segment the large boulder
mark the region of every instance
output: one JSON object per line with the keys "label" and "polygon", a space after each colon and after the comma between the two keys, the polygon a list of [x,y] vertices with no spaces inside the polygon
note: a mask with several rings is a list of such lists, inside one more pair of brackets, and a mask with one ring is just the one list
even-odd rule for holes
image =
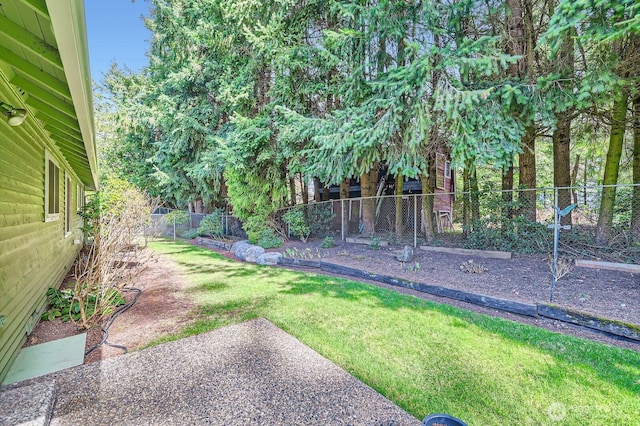
{"label": "large boulder", "polygon": [[244,258],[244,254],[249,247],[251,247],[251,246],[247,240],[243,240],[237,242],[233,244],[231,248],[231,252],[238,258],[242,260],[246,260]]}
{"label": "large boulder", "polygon": [[398,252],[397,251],[396,258],[397,260],[404,263],[411,262],[413,258],[413,250],[410,246],[406,245],[405,245],[403,249]]}
{"label": "large boulder", "polygon": [[256,263],[257,259],[259,256],[264,254],[265,253],[265,249],[259,246],[255,245],[250,245],[248,249],[243,253],[244,259],[245,261],[249,262]]}
{"label": "large boulder", "polygon": [[257,257],[256,263],[262,265],[277,265],[280,261],[282,257],[283,257],[281,253],[277,252],[267,252],[262,254]]}
{"label": "large boulder", "polygon": [[264,248],[255,245],[249,244],[248,240],[242,240],[244,241],[239,241],[233,244],[231,251],[238,259],[243,260],[249,262],[255,263],[258,257],[265,252]]}

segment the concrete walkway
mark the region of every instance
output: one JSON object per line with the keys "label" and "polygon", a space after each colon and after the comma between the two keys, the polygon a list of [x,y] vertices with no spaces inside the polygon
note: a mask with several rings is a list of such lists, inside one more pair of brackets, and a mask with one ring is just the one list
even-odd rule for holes
{"label": "concrete walkway", "polygon": [[105,425],[177,425],[190,424],[243,425],[420,425],[419,421],[379,394],[296,339],[264,319],[259,319],[95,363],[76,367],[36,379],[0,389],[0,424]]}

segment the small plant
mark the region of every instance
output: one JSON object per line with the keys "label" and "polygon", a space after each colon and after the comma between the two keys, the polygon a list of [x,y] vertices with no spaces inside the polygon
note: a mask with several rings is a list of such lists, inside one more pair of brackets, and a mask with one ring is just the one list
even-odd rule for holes
{"label": "small plant", "polygon": [[460,266],[460,270],[466,273],[482,274],[483,273],[488,271],[488,269],[482,265],[474,263],[474,261],[473,260],[469,260],[465,262]]}
{"label": "small plant", "polygon": [[373,250],[380,250],[380,239],[377,237],[372,237],[371,240],[369,247]]}
{"label": "small plant", "polygon": [[311,232],[310,228],[307,223],[304,212],[302,209],[295,207],[286,212],[282,218],[289,226],[289,228],[292,234],[298,236],[302,242],[306,242]]}
{"label": "small plant", "polygon": [[275,233],[274,229],[268,228],[262,229],[262,231],[258,240],[258,245],[266,249],[271,248],[275,248],[283,246],[283,239]]}
{"label": "small plant", "polygon": [[80,305],[80,301],[74,296],[74,291],[70,289],[64,289],[58,290],[50,287],[46,294],[49,299],[49,308],[42,314],[42,320],[47,321],[52,321],[60,317],[63,323],[70,320],[77,322],[81,320],[83,311],[88,316],[94,316],[96,307],[101,306],[102,308],[101,316],[103,317],[111,314],[115,308],[126,303],[125,299],[117,290],[112,288],[107,290],[104,294],[90,293],[83,299],[83,306]]}
{"label": "small plant", "polygon": [[309,248],[302,250],[297,249],[299,248],[288,248],[284,251],[286,255],[291,258],[308,259],[313,260],[316,256],[319,260],[323,257],[317,248],[313,251]]}
{"label": "small plant", "polygon": [[285,250],[285,254],[290,258],[295,258],[297,253],[298,253],[297,249],[294,249],[288,248],[286,249]]}
{"label": "small plant", "polygon": [[322,240],[321,247],[326,249],[331,248],[335,246],[335,241],[333,237],[331,236],[327,236]]}
{"label": "small plant", "polygon": [[[417,260],[413,266],[407,266],[405,270],[408,272],[417,272],[420,270],[420,266],[419,261],[418,263]],[[404,267],[404,262],[402,262],[402,266]]]}

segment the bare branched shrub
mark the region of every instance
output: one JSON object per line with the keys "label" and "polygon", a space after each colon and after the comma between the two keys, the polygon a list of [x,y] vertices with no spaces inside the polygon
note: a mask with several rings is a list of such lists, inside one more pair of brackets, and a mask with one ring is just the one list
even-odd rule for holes
{"label": "bare branched shrub", "polygon": [[131,285],[144,269],[151,256],[150,252],[145,248],[150,228],[151,214],[157,206],[157,201],[132,186],[120,181],[115,181],[103,192],[96,194],[95,198],[88,203],[83,214],[85,221],[85,245],[77,260],[74,273],[75,283],[73,290],[73,299],[80,318],[76,322],[78,327],[87,329],[97,324],[114,311],[117,300],[122,300],[121,289]]}
{"label": "bare branched shrub", "polygon": [[[557,261],[556,270],[556,281],[560,279],[571,272],[573,268],[574,264],[572,260],[568,258],[559,257]],[[551,274],[553,274],[553,256],[550,255],[548,263]]]}

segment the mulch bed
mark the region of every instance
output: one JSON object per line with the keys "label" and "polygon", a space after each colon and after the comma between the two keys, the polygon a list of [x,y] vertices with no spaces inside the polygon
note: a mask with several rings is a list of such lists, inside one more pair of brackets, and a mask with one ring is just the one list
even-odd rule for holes
{"label": "mulch bed", "polygon": [[[310,246],[314,259],[359,269],[373,273],[506,299],[528,303],[549,303],[551,276],[548,257],[540,255],[513,254],[512,259],[494,259],[475,256],[433,252],[415,249],[413,262],[402,263],[396,260],[395,255],[402,247],[396,246],[381,247],[378,251],[361,244],[338,243],[332,249],[321,249],[319,240],[306,244],[290,241],[281,250],[292,249],[301,252]],[[597,316],[640,325],[640,310],[637,305],[640,300],[640,275],[625,272],[577,267],[573,266],[567,274],[557,281],[554,292],[553,304]],[[460,267],[469,260],[487,270],[480,273],[464,272]]]}

